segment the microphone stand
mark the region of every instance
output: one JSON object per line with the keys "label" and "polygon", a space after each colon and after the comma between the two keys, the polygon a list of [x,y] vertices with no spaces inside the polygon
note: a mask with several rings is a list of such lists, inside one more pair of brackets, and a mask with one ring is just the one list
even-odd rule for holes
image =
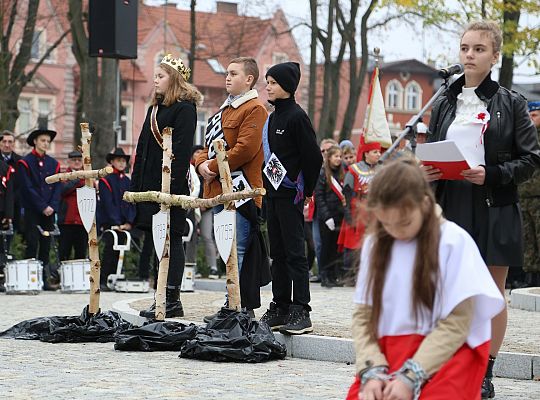
{"label": "microphone stand", "polygon": [[448,88],[449,84],[449,77],[446,77],[441,87],[437,91],[430,99],[421,110],[408,121],[404,130],[402,131],[394,142],[385,152],[380,158],[378,163],[381,164],[389,158],[397,147],[399,146],[400,142],[410,135],[411,137],[411,145],[413,154],[415,154],[416,148],[416,127],[417,123],[421,120],[423,115],[431,106],[438,97]]}

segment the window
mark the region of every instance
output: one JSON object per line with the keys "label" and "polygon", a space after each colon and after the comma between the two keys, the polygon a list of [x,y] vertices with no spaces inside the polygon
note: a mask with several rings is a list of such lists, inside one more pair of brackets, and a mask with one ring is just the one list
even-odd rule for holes
{"label": "window", "polygon": [[120,122],[121,130],[118,137],[118,142],[126,144],[131,142],[132,132],[132,108],[133,110],[132,104],[122,104],[120,111]]}
{"label": "window", "polygon": [[402,104],[402,95],[403,89],[400,83],[396,80],[392,80],[387,84],[386,91],[386,108],[393,109],[397,109],[401,108]]}
{"label": "window", "polygon": [[18,125],[17,131],[22,132],[26,132],[30,131],[32,127],[31,120],[32,115],[31,108],[31,99],[25,98],[19,98],[18,105],[19,113],[19,117],[17,121]]}
{"label": "window", "polygon": [[194,140],[194,144],[203,145],[204,145],[204,139],[206,130],[207,120],[206,112],[204,111],[198,111],[197,114],[197,124],[195,136]]}
{"label": "window", "polygon": [[273,65],[286,62],[289,61],[289,58],[287,54],[283,53],[276,52],[272,54],[272,63]]}
{"label": "window", "polygon": [[221,65],[217,59],[208,59],[207,61],[208,63],[211,67],[214,72],[221,74],[226,74],[227,72],[227,70]]}
{"label": "window", "polygon": [[421,106],[421,94],[422,92],[420,87],[417,83],[413,81],[408,84],[406,88],[406,110],[419,110]]}
{"label": "window", "polygon": [[[48,49],[46,39],[46,30],[35,30],[33,36],[31,48],[31,59],[36,60],[40,60]],[[46,60],[50,60],[52,53],[47,56]]]}

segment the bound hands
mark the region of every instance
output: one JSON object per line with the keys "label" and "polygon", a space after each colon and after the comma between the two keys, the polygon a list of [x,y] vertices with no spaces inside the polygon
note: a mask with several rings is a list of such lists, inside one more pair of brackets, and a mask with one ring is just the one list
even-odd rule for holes
{"label": "bound hands", "polygon": [[389,381],[383,381],[375,379],[369,379],[364,386],[359,396],[359,400],[412,400],[413,396],[412,390],[403,382],[398,379],[396,379]]}
{"label": "bound hands", "polygon": [[209,164],[212,160],[206,160],[198,166],[198,171],[203,177],[205,181],[210,182],[218,175],[209,169]]}

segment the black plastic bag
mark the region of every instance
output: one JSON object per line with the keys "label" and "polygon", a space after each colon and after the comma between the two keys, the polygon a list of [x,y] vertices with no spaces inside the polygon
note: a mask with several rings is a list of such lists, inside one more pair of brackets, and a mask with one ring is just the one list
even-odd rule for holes
{"label": "black plastic bag", "polygon": [[179,322],[158,321],[145,324],[141,327],[137,327],[117,333],[115,337],[115,350],[150,351],[179,351],[186,340],[195,338],[197,332],[200,328],[195,325],[186,325]]}
{"label": "black plastic bag", "polygon": [[205,330],[200,330],[194,339],[187,340],[181,349],[180,357],[212,361],[258,362],[262,362],[274,359],[283,359],[286,355],[286,346],[277,341],[269,326],[265,323],[260,323],[251,319],[245,312],[238,312],[223,307],[218,314],[207,326]]}
{"label": "black plastic bag", "polygon": [[40,340],[44,342],[56,343],[65,342],[113,342],[115,333],[120,330],[124,330],[131,327],[130,323],[122,319],[118,313],[110,311],[103,313],[99,311],[94,315],[89,314],[88,310],[88,306],[86,306],[80,316],[62,316],[42,317],[24,321],[17,324],[5,331],[0,333],[0,337],[7,338],[34,340]]}

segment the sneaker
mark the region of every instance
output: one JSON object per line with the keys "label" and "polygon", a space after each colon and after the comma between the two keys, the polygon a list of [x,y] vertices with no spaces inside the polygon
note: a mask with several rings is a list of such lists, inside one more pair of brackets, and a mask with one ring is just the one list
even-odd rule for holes
{"label": "sneaker", "polygon": [[213,266],[215,267],[211,267],[208,278],[209,277],[211,279],[219,279],[219,272],[217,268],[217,267]]}
{"label": "sneaker", "polygon": [[287,323],[279,329],[280,333],[288,335],[294,335],[308,333],[313,331],[313,328],[308,311],[304,309],[304,307],[300,305],[291,305],[289,313]]}
{"label": "sneaker", "polygon": [[320,283],[321,281],[321,279],[319,275],[314,275],[309,278],[309,282],[314,283]]}
{"label": "sneaker", "polygon": [[272,330],[279,330],[282,326],[286,324],[288,315],[286,311],[279,309],[276,303],[271,302],[267,310],[264,315],[260,318],[259,322],[264,322],[269,325]]}
{"label": "sneaker", "polygon": [[484,377],[482,384],[481,393],[481,398],[482,400],[487,399],[491,399],[495,397],[495,391],[493,383],[491,378]]}

